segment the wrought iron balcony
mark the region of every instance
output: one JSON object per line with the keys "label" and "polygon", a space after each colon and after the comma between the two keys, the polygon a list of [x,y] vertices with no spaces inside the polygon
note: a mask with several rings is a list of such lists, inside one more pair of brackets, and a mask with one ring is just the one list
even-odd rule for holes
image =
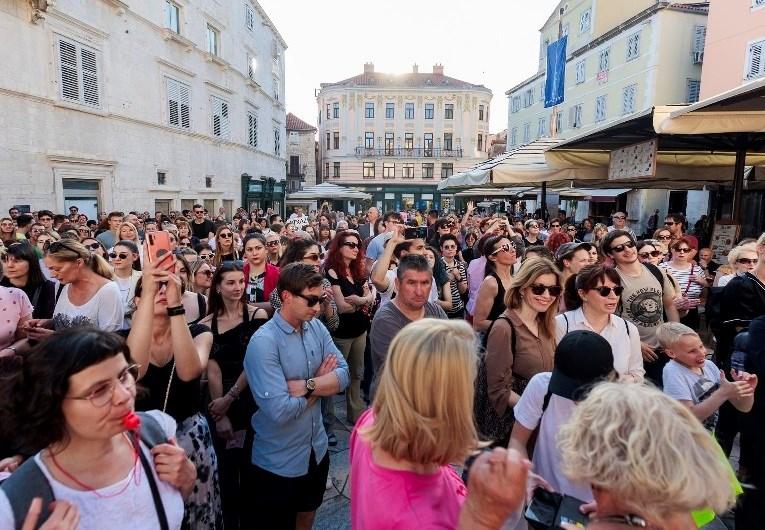
{"label": "wrought iron balcony", "polygon": [[381,149],[375,148],[355,147],[355,153],[356,157],[376,157],[419,158],[462,158],[462,149],[421,148],[383,148]]}

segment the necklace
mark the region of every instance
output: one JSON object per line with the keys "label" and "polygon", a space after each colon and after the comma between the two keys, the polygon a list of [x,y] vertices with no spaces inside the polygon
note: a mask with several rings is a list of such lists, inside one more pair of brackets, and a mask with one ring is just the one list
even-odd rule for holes
{"label": "necklace", "polygon": [[93,492],[97,498],[111,498],[116,497],[124,493],[133,480],[137,486],[139,483],[139,472],[137,471],[138,453],[139,449],[138,446],[137,437],[133,443],[128,439],[126,439],[130,445],[133,452],[133,464],[131,472],[132,476],[128,479],[123,487],[117,492],[107,495],[100,494],[96,489],[85,484],[69,473],[59,464],[54,454],[49,451],[50,458],[55,467],[65,476],[80,487],[87,491]]}

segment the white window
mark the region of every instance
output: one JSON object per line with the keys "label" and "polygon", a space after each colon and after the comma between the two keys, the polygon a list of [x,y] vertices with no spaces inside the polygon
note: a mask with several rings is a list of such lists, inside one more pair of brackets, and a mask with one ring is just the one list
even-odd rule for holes
{"label": "white window", "polygon": [[623,89],[623,114],[629,114],[635,112],[636,98],[637,84],[633,84],[628,86]]}
{"label": "white window", "polygon": [[245,26],[249,31],[253,31],[254,29],[255,13],[253,7],[249,3],[245,3]]}
{"label": "white window", "polygon": [[281,88],[280,84],[280,80],[277,78],[273,78],[273,91],[274,91],[273,95],[275,100],[278,101],[280,100]]}
{"label": "white window", "polygon": [[562,110],[559,110],[555,115],[555,129],[556,135],[561,132],[563,131],[563,120],[562,118],[563,114]]}
{"label": "white window", "polygon": [[170,0],[165,0],[165,27],[171,30],[176,33],[180,34],[180,27],[179,23],[180,17],[180,10],[179,6]]}
{"label": "white window", "polygon": [[576,84],[580,84],[585,82],[586,74],[586,62],[584,59],[576,63],[575,68],[575,74]]}
{"label": "white window", "polygon": [[603,72],[604,71],[608,71],[610,66],[610,48],[606,48],[600,52],[599,59],[599,71]]}
{"label": "white window", "polygon": [[591,28],[592,18],[592,12],[591,8],[581,13],[580,18],[580,34],[583,33],[589,32]]}
{"label": "white window", "polygon": [[525,144],[529,143],[530,139],[530,123],[528,122],[524,123],[523,130],[523,143]]}
{"label": "white window", "polygon": [[519,112],[521,107],[521,100],[520,96],[514,96],[512,97],[512,101],[511,112],[514,113]]}
{"label": "white window", "polygon": [[545,81],[543,78],[541,85],[540,84],[539,100],[543,102],[545,97]]}
{"label": "white window", "polygon": [[747,70],[746,77],[750,79],[761,76],[765,71],[763,57],[763,52],[765,49],[765,40],[763,40],[750,44],[748,51],[747,64]]}
{"label": "white window", "polygon": [[189,86],[174,79],[166,78],[166,84],[168,107],[168,125],[185,129],[190,129],[190,90]]}
{"label": "white window", "polygon": [[278,156],[282,156],[281,155],[280,128],[278,127],[274,127],[274,155],[278,157]]}
{"label": "white window", "polygon": [[255,79],[257,65],[257,61],[255,57],[254,57],[247,53],[247,70],[248,78],[254,81]]}
{"label": "white window", "polygon": [[537,138],[545,137],[548,136],[547,125],[547,121],[546,117],[542,117],[538,119],[538,127]]}
{"label": "white window", "polygon": [[230,133],[230,129],[229,106],[227,101],[215,96],[211,96],[212,120],[212,134],[217,137],[224,138],[228,138]]}
{"label": "white window", "polygon": [[373,162],[363,162],[363,178],[372,178],[372,180],[375,176],[375,163]]}
{"label": "white window", "polygon": [[534,104],[534,92],[533,88],[528,88],[524,93],[523,100],[523,104],[524,108],[531,106]]}
{"label": "white window", "polygon": [[601,95],[596,98],[595,103],[595,121],[598,122],[605,120],[607,115],[607,95]]}
{"label": "white window", "polygon": [[395,176],[395,164],[393,163],[383,163],[383,178],[390,179],[394,178]]}
{"label": "white window", "polygon": [[208,23],[206,32],[207,34],[207,50],[211,55],[219,56],[220,48],[220,34],[219,30],[218,30]]}
{"label": "white window", "polygon": [[690,104],[694,103],[699,101],[700,93],[700,80],[692,79],[687,79],[687,91],[686,102]]}
{"label": "white window", "polygon": [[703,62],[706,34],[706,25],[696,25],[694,28],[694,36],[692,54],[693,64],[698,64]]}
{"label": "white window", "polygon": [[248,111],[247,115],[248,123],[248,146],[255,148],[258,146],[258,117],[256,113],[252,111]]}
{"label": "white window", "polygon": [[515,146],[517,145],[518,135],[518,129],[517,127],[513,127],[511,131],[510,140],[510,144],[511,146]]}
{"label": "white window", "polygon": [[628,38],[627,45],[626,61],[630,61],[635,59],[639,56],[640,40],[640,34],[639,32],[632,35]]}
{"label": "white window", "polygon": [[76,42],[60,38],[58,39],[60,69],[61,97],[65,100],[94,107],[100,107],[99,70],[97,52]]}
{"label": "white window", "polygon": [[582,104],[578,104],[570,108],[569,120],[569,124],[571,128],[580,128],[582,125],[582,119],[583,109]]}

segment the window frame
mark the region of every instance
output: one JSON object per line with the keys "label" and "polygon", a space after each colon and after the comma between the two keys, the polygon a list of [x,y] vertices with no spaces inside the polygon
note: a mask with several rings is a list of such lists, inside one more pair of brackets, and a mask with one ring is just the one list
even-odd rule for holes
{"label": "window frame", "polygon": [[444,179],[449,177],[453,175],[454,173],[454,164],[452,163],[442,163],[441,166],[441,179]]}
{"label": "window frame", "polygon": [[453,133],[449,132],[444,132],[443,135],[443,150],[448,151],[453,151]]}
{"label": "window frame", "polygon": [[[56,35],[58,70],[59,97],[64,101],[97,109],[102,109],[102,100],[101,51],[61,35]],[[67,95],[67,83],[65,79],[67,74],[70,81],[73,79],[76,84],[77,99]],[[74,58],[74,65],[69,60],[65,63],[63,55],[62,45],[73,48]],[[84,54],[90,55],[86,61],[92,63],[86,67]],[[71,91],[71,82],[68,87]],[[92,90],[95,83],[95,91]]]}
{"label": "window frame", "polygon": [[434,156],[433,149],[433,145],[434,137],[432,132],[428,132],[423,134],[423,156],[430,157]]}
{"label": "window frame", "polygon": [[454,104],[448,103],[447,102],[444,106],[444,119],[446,119],[450,120],[454,119]]}
{"label": "window frame", "polygon": [[595,98],[595,117],[594,121],[597,123],[602,122],[606,120],[608,114],[607,109],[607,94],[601,94]]}
{"label": "window frame", "polygon": [[333,148],[334,150],[338,150],[340,149],[339,144],[340,146],[340,138],[339,131],[333,131],[332,134],[332,142]]}
{"label": "window frame", "polygon": [[363,161],[362,172],[363,170],[362,177],[365,179],[375,179],[375,162]]}
{"label": "window frame", "polygon": [[395,103],[387,102],[386,101],[385,108],[385,119],[395,119]]}
{"label": "window frame", "polygon": [[402,163],[402,179],[414,179],[414,163],[412,162]]}
{"label": "window frame", "polygon": [[430,180],[434,178],[434,162],[423,162],[422,165],[422,178]]}
{"label": "window frame", "polygon": [[412,102],[406,102],[405,105],[405,119],[414,119],[415,117],[415,104]]}
{"label": "window frame", "polygon": [[383,162],[383,173],[382,177],[385,179],[395,179],[395,163],[391,162]]}
{"label": "window frame", "polygon": [[[211,113],[211,135],[216,138],[225,139],[229,139],[231,134],[230,103],[225,99],[219,96],[212,94],[210,95]],[[215,134],[216,123],[215,116],[219,116],[218,127],[219,133]],[[219,115],[216,112],[216,102],[219,102],[220,111]]]}
{"label": "window frame", "polygon": [[340,162],[333,162],[333,178],[340,178]]}
{"label": "window frame", "polygon": [[372,131],[365,131],[364,144],[365,149],[374,149],[374,132]]}
{"label": "window frame", "polygon": [[586,59],[582,59],[575,64],[575,84],[578,85],[584,83],[586,80]]}
{"label": "window frame", "polygon": [[[175,2],[171,0],[165,0],[165,4],[164,15],[165,15],[164,26],[165,28],[170,30],[179,35],[181,34],[180,30],[181,24],[181,7]],[[175,18],[175,22],[176,26],[172,28],[172,15],[173,9],[174,7]]]}
{"label": "window frame", "polygon": [[374,102],[365,102],[365,119],[374,119],[375,115],[375,106]]}
{"label": "window frame", "polygon": [[[167,124],[172,127],[184,130],[191,130],[191,86],[177,79],[165,75],[165,92],[167,107]],[[186,95],[186,118],[187,124],[183,126],[183,93],[185,89]],[[173,114],[172,103],[177,103],[177,123],[173,123],[172,118]],[[177,92],[177,97],[175,100],[171,97],[173,91]]]}
{"label": "window frame", "polygon": [[424,106],[424,119],[428,120],[432,120],[434,119],[435,109],[435,104],[433,103],[425,103]]}
{"label": "window frame", "polygon": [[339,102],[333,102],[332,105],[332,119],[339,119]]}
{"label": "window frame", "polygon": [[589,8],[580,13],[580,29],[579,31],[580,35],[591,31],[592,25],[592,8]]}
{"label": "window frame", "polygon": [[207,53],[216,57],[221,57],[221,33],[219,29],[215,27],[212,23],[206,21],[206,43]]}
{"label": "window frame", "polygon": [[252,148],[258,148],[258,115],[256,111],[252,110],[247,110],[248,132],[248,146]]}
{"label": "window frame", "polygon": [[[637,82],[632,84],[624,87],[622,93],[622,104],[623,102],[622,114],[625,115],[634,113],[636,111],[637,95]],[[632,94],[629,100],[629,104],[627,98],[628,94]]]}
{"label": "window frame", "polygon": [[627,40],[626,58],[626,62],[632,61],[636,59],[640,56],[640,44],[641,32],[637,31],[629,36]]}

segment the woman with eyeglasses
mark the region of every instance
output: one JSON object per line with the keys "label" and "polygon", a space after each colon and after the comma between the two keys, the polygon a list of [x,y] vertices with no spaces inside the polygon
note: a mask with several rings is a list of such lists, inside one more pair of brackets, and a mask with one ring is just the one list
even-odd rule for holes
{"label": "woman with eyeglasses", "polygon": [[0,220],[0,242],[6,247],[18,240],[16,236],[16,228],[14,222],[11,218],[5,217]]}
{"label": "woman with eyeglasses", "polygon": [[[216,456],[208,423],[202,411],[201,379],[206,370],[213,340],[210,328],[199,324],[188,324],[186,320],[181,279],[174,273],[162,268],[166,263],[150,263],[148,259],[136,288],[134,301],[136,309],[132,317],[131,330],[120,332],[127,337],[127,343],[133,353],[135,362],[139,364],[138,382],[149,391],[136,402],[136,410],[161,410],[174,418],[177,423],[176,435],[179,445],[184,448],[199,472],[194,488],[186,503],[184,526],[190,528],[219,529],[223,526]],[[167,259],[176,260],[177,256],[169,255]]]}
{"label": "woman with eyeglasses", "polygon": [[81,225],[77,227],[78,234],[81,243],[84,240],[92,237],[92,232],[89,227],[82,225]]}
{"label": "woman with eyeglasses", "polygon": [[17,288],[23,290],[33,307],[32,319],[48,319],[52,318],[55,305],[55,288],[54,283],[46,278],[40,267],[40,262],[32,246],[27,243],[19,242],[11,245],[5,249],[5,253],[0,254],[2,261],[2,280],[0,280],[0,286]]}
{"label": "woman with eyeglasses", "polygon": [[636,382],[642,382],[645,374],[641,350],[639,332],[635,325],[614,314],[619,304],[623,289],[619,275],[613,268],[600,265],[585,266],[579,273],[569,278],[565,285],[565,298],[568,311],[556,317],[556,338],[558,342],[569,332],[577,330],[589,330],[599,334],[607,340],[611,346],[614,359],[614,368],[619,374],[621,379]]}
{"label": "woman with eyeglasses", "polygon": [[214,264],[215,253],[211,246],[205,243],[203,243],[194,247],[194,249],[197,253],[200,259],[204,260],[209,263],[212,268]]}
{"label": "woman with eyeglasses", "polygon": [[218,228],[215,235],[215,255],[213,265],[217,268],[222,262],[240,260],[241,256],[236,247],[233,230],[226,225],[223,225]]}
{"label": "woman with eyeglasses", "polygon": [[319,225],[317,241],[322,248],[327,250],[332,239],[331,229],[326,225]]}
{"label": "woman with eyeglasses", "polygon": [[653,239],[657,241],[663,247],[662,249],[666,256],[669,252],[669,248],[672,240],[672,233],[668,228],[664,227],[656,230],[653,235]]}
{"label": "woman with eyeglasses", "polygon": [[107,250],[101,242],[94,238],[86,238],[80,242],[91,252],[99,256],[105,260],[109,259]]}
{"label": "woman with eyeglasses", "polygon": [[663,260],[665,254],[658,242],[654,240],[646,240],[638,241],[636,248],[638,253],[638,257],[641,263],[649,263],[658,267]]}
{"label": "woman with eyeglasses", "polygon": [[690,241],[685,236],[673,241],[670,247],[672,259],[659,265],[659,267],[673,277],[676,283],[676,291],[675,306],[681,314],[680,322],[695,330],[699,329],[700,321],[698,308],[708,286],[705,273],[693,260],[694,251]]}
{"label": "woman with eyeglasses", "polygon": [[122,296],[125,317],[122,329],[129,329],[131,324],[130,315],[132,311],[136,285],[141,276],[139,257],[139,250],[133,241],[119,241],[114,247],[109,255],[110,260],[114,273],[114,280],[118,287]]}
{"label": "woman with eyeglasses", "polygon": [[189,262],[190,266],[189,278],[190,280],[190,290],[207,297],[212,284],[212,279],[214,272],[208,261],[204,260],[199,257]]}
{"label": "woman with eyeglasses", "polygon": [[[121,530],[163,527],[158,522],[163,519],[169,530],[180,530],[184,512],[183,499],[193,489],[196,471],[184,452],[174,441],[175,423],[171,417],[156,410],[147,413],[144,420],[160,443],[126,426],[123,419],[134,411],[138,366],[130,361],[130,351],[123,339],[113,334],[90,328],[62,330],[29,352],[20,367],[3,385],[2,414],[4,431],[12,432],[15,441],[31,458],[21,466],[29,470],[36,467],[43,474],[40,481],[21,480],[22,471],[13,473],[0,490],[0,519],[4,528],[35,528],[64,530],[106,528]],[[10,501],[14,497],[32,499],[29,507],[18,505],[27,522],[17,520]],[[49,496],[56,500],[54,506],[42,506],[41,499]]]}
{"label": "woman with eyeglasses", "polygon": [[329,246],[324,265],[325,275],[331,284],[340,317],[339,327],[331,334],[338,348],[343,354],[349,366],[351,381],[346,391],[347,421],[353,425],[366,406],[362,397],[360,385],[364,372],[364,353],[366,346],[366,338],[370,323],[368,310],[374,302],[375,297],[369,286],[368,279],[365,269],[365,259],[360,236],[356,231],[344,230],[335,237]]}
{"label": "woman with eyeglasses", "polygon": [[515,246],[509,239],[503,236],[493,236],[486,241],[483,247],[483,253],[486,258],[486,263],[484,273],[484,278],[479,288],[473,315],[473,328],[479,332],[486,332],[505,309],[505,294],[510,288],[512,281],[512,269],[517,260]]}
{"label": "woman with eyeglasses", "polygon": [[284,250],[283,239],[278,233],[271,231],[265,238],[266,252],[266,262],[271,265],[278,267]]}
{"label": "woman with eyeglasses", "polygon": [[248,471],[251,457],[253,434],[251,419],[257,409],[244,372],[243,363],[246,349],[254,332],[269,318],[265,311],[248,305],[245,300],[245,278],[240,263],[229,261],[220,265],[216,270],[209,299],[207,316],[199,322],[212,330],[214,347],[209,360],[207,370],[209,395],[211,399],[208,410],[215,424],[214,444],[218,458],[225,528],[235,530],[243,527],[239,517],[248,509],[248,492],[244,474]]}
{"label": "woman with eyeglasses", "polygon": [[716,287],[725,287],[735,276],[742,276],[746,273],[754,270],[758,262],[757,247],[757,243],[748,243],[750,244],[740,245],[735,247],[728,253],[728,262],[733,270],[732,274],[721,275],[716,281]]}
{"label": "woman with eyeglasses", "polygon": [[174,272],[181,279],[182,291],[182,304],[185,310],[185,317],[188,324],[196,324],[207,315],[207,296],[195,290],[193,287],[192,265],[190,261],[193,255],[178,251],[174,253],[176,259]]}
{"label": "woman with eyeglasses", "polygon": [[[523,263],[517,275],[512,281],[503,299],[505,309],[488,327],[485,354],[486,378],[486,389],[478,388],[479,396],[487,401],[477,403],[477,409],[491,407],[489,414],[498,419],[497,425],[504,425],[493,432],[483,432],[484,436],[489,436],[499,445],[507,446],[512,427],[513,409],[531,378],[538,373],[552,371],[555,346],[555,317],[558,305],[557,301],[562,291],[558,269],[552,262],[543,258],[531,258]],[[486,425],[479,425],[483,431],[489,430]],[[487,417],[483,414],[476,417]]]}
{"label": "woman with eyeglasses", "polygon": [[262,234],[254,233],[247,236],[244,241],[244,253],[245,263],[243,269],[245,276],[247,302],[257,308],[266,310],[269,314],[273,314],[273,308],[268,300],[277,285],[280,269],[267,261],[267,239]]}

